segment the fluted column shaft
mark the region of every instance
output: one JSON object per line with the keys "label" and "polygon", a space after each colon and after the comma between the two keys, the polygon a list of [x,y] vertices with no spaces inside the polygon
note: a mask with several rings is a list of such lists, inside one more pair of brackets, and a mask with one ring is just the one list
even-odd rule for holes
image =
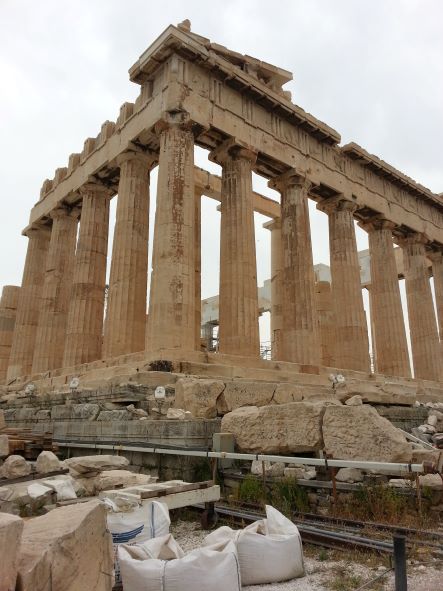
{"label": "fluted column shaft", "polygon": [[194,224],[195,246],[195,349],[200,351],[201,347],[201,195],[200,190],[195,190],[195,219]]}
{"label": "fluted column shaft", "polygon": [[434,251],[428,255],[432,262],[432,267],[434,282],[434,286],[439,332],[440,341],[443,348],[443,251]]}
{"label": "fluted column shaft", "polygon": [[39,315],[32,369],[32,373],[40,373],[53,369],[62,367],[66,332],[66,326],[71,290],[72,273],[74,264],[79,209],[59,208],[50,213],[53,220],[42,291],[41,307]]}
{"label": "fluted column shaft", "polygon": [[219,353],[247,356],[258,356],[260,351],[259,338],[257,277],[256,262],[254,217],[252,183],[252,168],[256,158],[256,154],[247,149],[231,146],[226,150],[222,149],[212,157],[222,165],[221,209],[219,317]]}
{"label": "fluted column shaft", "polygon": [[38,228],[27,231],[27,235],[29,239],[27,252],[17,310],[14,334],[7,374],[7,380],[31,374],[33,356],[40,308],[46,260],[49,244],[50,233],[48,229]]}
{"label": "fluted column shaft", "polygon": [[315,298],[315,277],[313,263],[308,203],[308,192],[310,184],[305,178],[298,175],[292,170],[271,181],[270,185],[281,192],[281,233],[282,255],[282,341],[281,360],[308,365],[318,365],[320,361],[320,348],[318,328],[318,319]]}
{"label": "fluted column shaft", "polygon": [[368,233],[370,256],[371,284],[370,291],[372,324],[374,332],[377,372],[384,374],[410,378],[411,373],[410,369],[405,327],[401,302],[397,268],[392,237],[392,230],[396,225],[386,220],[381,219],[362,225]]}
{"label": "fluted column shaft", "polygon": [[334,345],[336,337],[336,327],[331,288],[331,284],[327,281],[318,281],[315,285],[317,313],[318,317],[321,358],[321,365],[329,367],[333,367],[334,353]]}
{"label": "fluted column shaft", "polygon": [[104,357],[108,358],[144,350],[145,346],[148,267],[149,212],[149,170],[154,160],[152,156],[140,153],[129,152],[119,156],[120,173],[109,285],[104,340]]}
{"label": "fluted column shaft", "polygon": [[159,126],[160,140],[159,168],[153,254],[153,261],[148,322],[148,350],[154,350],[175,348],[189,351],[195,349],[195,199],[193,170],[194,164],[194,138],[190,127],[184,122],[177,121],[171,116],[170,120],[161,122]]}
{"label": "fluted column shaft", "polygon": [[0,299],[0,382],[4,381],[6,377],[14,332],[16,315],[20,289],[18,286],[3,286],[2,295]]}
{"label": "fluted column shaft", "polygon": [[426,259],[426,238],[420,234],[410,234],[401,244],[403,250],[407,301],[414,372],[416,378],[439,381],[442,367],[439,340]]}
{"label": "fluted column shaft", "polygon": [[81,192],[83,197],[80,222],[80,227],[72,281],[70,306],[69,307],[63,366],[68,367],[100,359],[102,350],[104,305],[109,219],[109,204],[111,193],[105,186],[89,183],[82,187]]}
{"label": "fluted column shaft", "polygon": [[281,219],[278,218],[264,224],[264,227],[271,231],[271,313],[270,317],[271,333],[271,355],[273,360],[278,360],[282,358],[282,297],[282,255],[281,232]]}
{"label": "fluted column shaft", "polygon": [[330,261],[332,281],[332,293],[336,326],[336,336],[334,356],[334,366],[341,369],[349,369],[368,372],[370,368],[368,332],[362,297],[360,271],[353,215],[357,205],[339,196],[337,198],[329,199],[322,203],[319,208],[327,212],[329,217],[329,235]]}

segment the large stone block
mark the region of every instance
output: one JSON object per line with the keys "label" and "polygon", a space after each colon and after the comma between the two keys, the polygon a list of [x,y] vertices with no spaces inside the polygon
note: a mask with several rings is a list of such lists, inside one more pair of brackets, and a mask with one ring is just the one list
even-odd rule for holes
{"label": "large stone block", "polygon": [[80,456],[71,458],[64,461],[65,466],[79,474],[93,473],[97,473],[109,470],[125,468],[129,464],[129,460],[123,456],[111,455],[96,455],[92,456]]}
{"label": "large stone block", "polygon": [[305,389],[303,385],[283,382],[283,383],[278,384],[275,390],[273,398],[273,402],[276,404],[283,404],[293,402],[298,402],[302,401],[304,394]]}
{"label": "large stone block", "polygon": [[189,411],[194,417],[211,419],[217,417],[217,401],[225,387],[224,381],[216,380],[199,379],[189,378],[182,378],[177,381],[175,389],[175,399],[174,406]]}
{"label": "large stone block", "polygon": [[58,508],[43,516],[32,519],[25,523],[19,557],[17,589],[22,591],[111,591],[113,582],[113,558],[111,537],[106,528],[106,509],[97,499],[86,503]]}
{"label": "large stone block", "polygon": [[0,513],[0,591],[15,591],[16,587],[16,583],[19,549],[24,523],[22,519],[16,516],[4,513]]}
{"label": "large stone block", "polygon": [[229,412],[241,407],[248,406],[254,406],[261,407],[271,404],[277,384],[268,382],[259,382],[239,381],[235,380],[226,382],[226,386],[220,398],[218,406],[223,413]]}
{"label": "large stone block", "polygon": [[6,424],[5,417],[3,410],[0,410],[0,431],[6,428]]}
{"label": "large stone block", "polygon": [[133,418],[131,413],[125,409],[121,410],[109,410],[101,411],[97,417],[97,421],[121,421],[130,420]]}
{"label": "large stone block", "polygon": [[412,448],[400,431],[396,428],[386,419],[380,416],[375,409],[368,405],[359,406],[328,406],[323,417],[323,436],[326,451],[336,459],[387,462],[410,462],[412,458]]}
{"label": "large stone block", "polygon": [[98,404],[84,403],[86,404],[76,404],[72,406],[72,418],[76,419],[87,420],[96,420],[100,412],[100,408]]}
{"label": "large stone block", "polygon": [[321,404],[302,402],[296,402],[287,404],[258,407],[254,406],[239,408],[225,415],[222,420],[221,431],[233,433],[236,441],[237,448],[242,452],[281,453],[311,452],[322,449],[321,421],[325,406]]}

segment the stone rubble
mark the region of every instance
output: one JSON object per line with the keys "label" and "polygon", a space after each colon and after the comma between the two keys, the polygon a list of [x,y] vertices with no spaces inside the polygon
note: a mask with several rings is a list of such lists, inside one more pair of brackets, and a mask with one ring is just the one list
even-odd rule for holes
{"label": "stone rubble", "polygon": [[62,469],[62,463],[52,451],[47,451],[43,450],[37,458],[35,466],[36,472],[40,474],[46,474],[50,472],[54,472]]}
{"label": "stone rubble", "polygon": [[0,475],[4,478],[11,479],[29,475],[31,472],[31,464],[25,460],[22,456],[16,455],[10,455],[4,462],[0,469]]}

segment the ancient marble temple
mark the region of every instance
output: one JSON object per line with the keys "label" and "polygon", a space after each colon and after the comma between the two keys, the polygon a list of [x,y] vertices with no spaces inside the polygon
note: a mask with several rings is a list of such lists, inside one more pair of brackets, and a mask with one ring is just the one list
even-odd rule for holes
{"label": "ancient marble temple", "polygon": [[[75,375],[102,364],[110,366],[159,359],[266,368],[277,373],[283,367],[300,374],[329,374],[332,368],[369,378],[370,360],[367,319],[364,311],[354,221],[368,233],[370,253],[372,335],[376,374],[436,382],[443,381],[443,199],[352,142],[341,147],[340,134],[293,103],[283,85],[292,79],[292,73],[254,58],[237,53],[192,32],[188,20],[177,26],[169,26],[129,69],[130,80],[141,88],[136,103],[124,103],[115,122],[105,121],[96,137],[87,138],[81,153],[73,153],[43,186],[23,233],[28,242],[21,287],[5,286],[0,303],[0,379],[11,385],[33,379]],[[218,352],[201,351],[200,200],[203,194],[221,201],[221,224]],[[272,361],[260,360],[254,211],[270,217],[272,296],[271,311]],[[318,284],[314,274],[308,203],[311,198],[328,217],[331,284]],[[194,146],[208,149],[210,159],[222,167],[221,179],[194,167]],[[117,199],[106,313],[105,309],[110,199]],[[255,193],[252,188],[252,172],[263,176],[280,195],[280,203]],[[154,235],[149,236],[150,173],[158,165],[158,179]],[[399,284],[405,278],[413,368],[410,364]],[[403,274],[399,276],[394,249],[399,246],[403,255]],[[152,270],[148,268],[148,241],[153,240]],[[435,282],[436,315],[430,281],[430,270]]]}

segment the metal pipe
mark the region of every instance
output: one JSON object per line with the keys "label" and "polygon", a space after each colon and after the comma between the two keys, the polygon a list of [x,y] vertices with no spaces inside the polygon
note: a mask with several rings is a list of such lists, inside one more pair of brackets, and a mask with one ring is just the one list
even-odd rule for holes
{"label": "metal pipe", "polygon": [[113,444],[83,443],[78,443],[74,441],[68,442],[62,442],[55,439],[53,441],[60,447],[72,448],[72,447],[118,451],[131,451],[158,454],[201,457],[210,458],[228,459],[252,461],[256,460],[260,461],[281,462],[288,464],[343,468],[341,467],[357,468],[368,470],[374,470],[378,472],[399,473],[411,472],[418,473],[424,473],[424,468],[423,464],[396,463],[346,460],[309,458],[289,456],[254,454],[190,450],[185,448],[175,448],[177,449],[147,446],[136,446]]}

